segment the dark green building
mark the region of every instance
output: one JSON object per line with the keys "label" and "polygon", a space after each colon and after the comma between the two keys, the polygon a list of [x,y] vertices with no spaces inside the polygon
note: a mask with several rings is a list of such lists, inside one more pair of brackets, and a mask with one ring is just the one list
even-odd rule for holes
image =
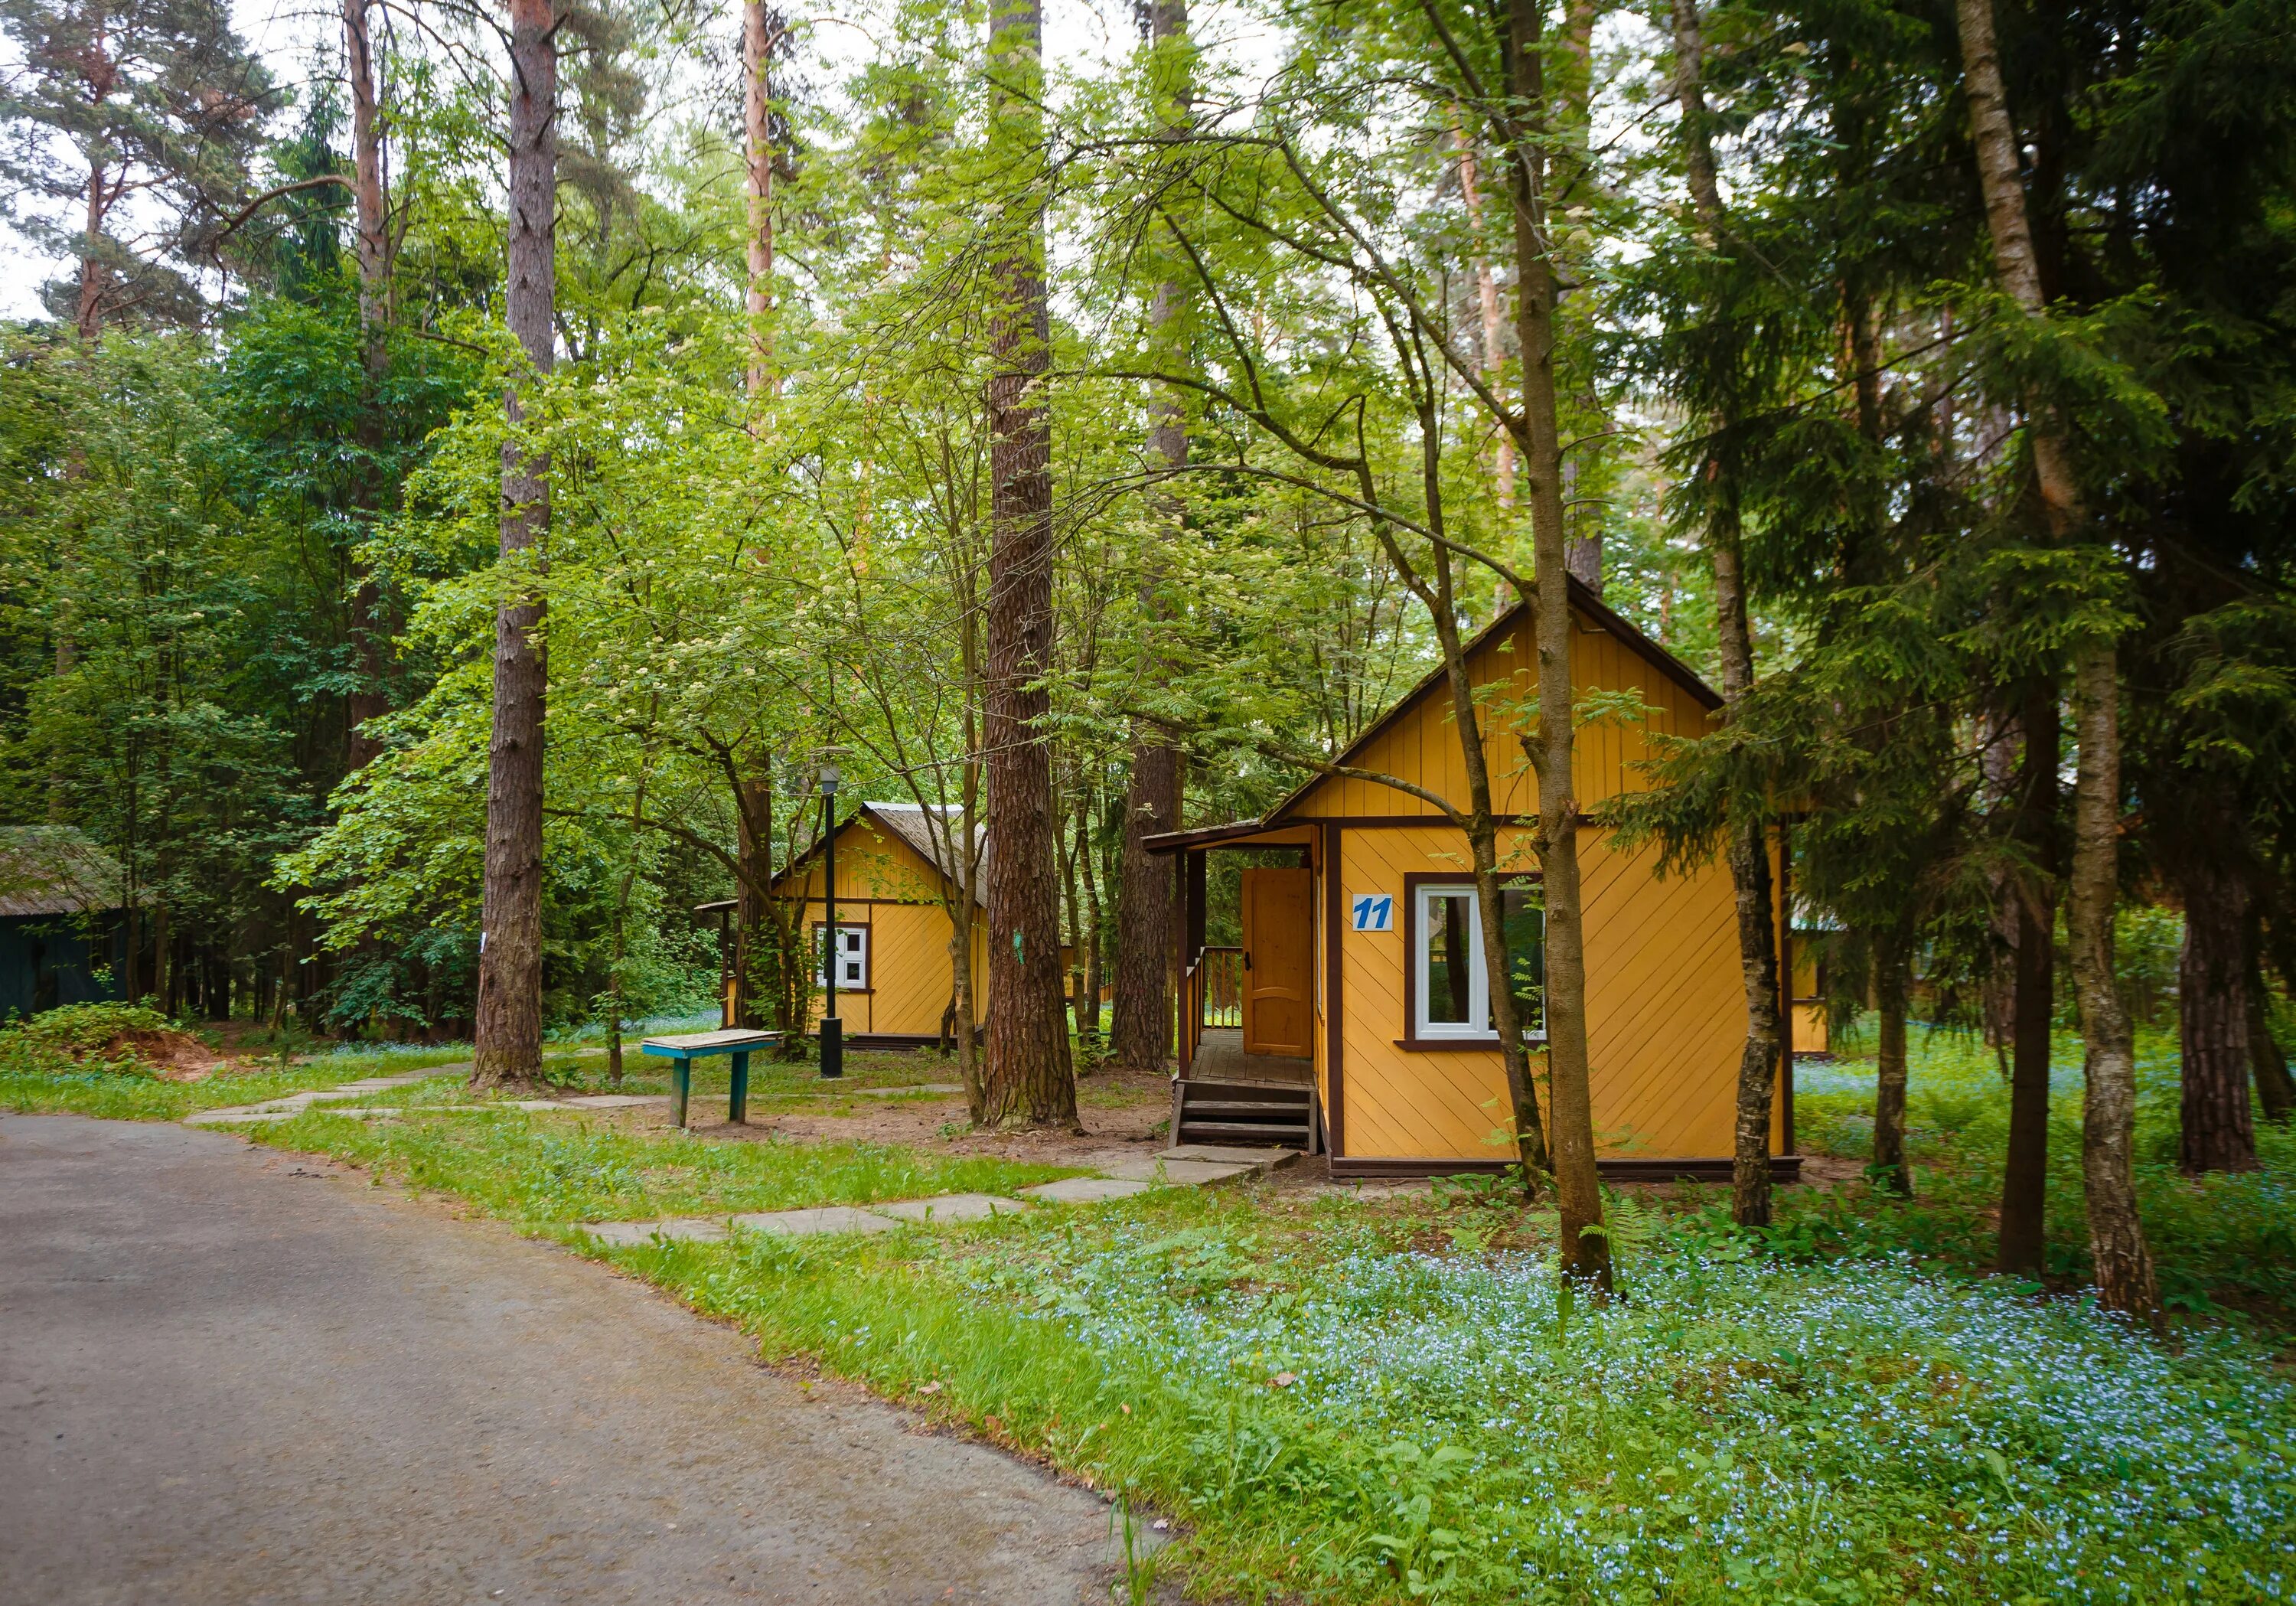
{"label": "dark green building", "polygon": [[74,829],[57,827],[0,828],[0,1020],[73,1003],[119,998],[126,927],[119,864]]}

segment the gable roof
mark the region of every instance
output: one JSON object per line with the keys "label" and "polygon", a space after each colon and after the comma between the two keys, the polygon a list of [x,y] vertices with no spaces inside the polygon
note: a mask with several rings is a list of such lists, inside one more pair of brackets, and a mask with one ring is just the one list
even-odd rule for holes
{"label": "gable roof", "polygon": [[28,917],[94,914],[121,908],[124,878],[119,863],[75,828],[64,827],[0,827],[0,917]]}
{"label": "gable roof", "polygon": [[[1570,606],[1608,633],[1616,636],[1710,712],[1724,707],[1724,699],[1676,656],[1603,602],[1593,589],[1574,575],[1566,577]],[[1442,686],[1446,667],[1439,663],[1329,762],[1345,766]],[[1486,646],[1508,632],[1531,611],[1530,602],[1518,597],[1464,646],[1468,661]],[[1278,824],[1329,776],[1321,773],[1309,777],[1259,821],[1263,827]]]}
{"label": "gable roof", "polygon": [[[856,821],[865,813],[884,827],[951,881],[958,880],[955,866],[944,860],[940,837],[928,820],[926,808],[912,803],[867,803],[856,816]],[[990,852],[986,823],[975,822],[973,844],[976,861],[972,880],[975,901],[980,902],[988,871]],[[958,816],[962,811],[955,805],[943,805],[933,811],[947,816]],[[962,826],[953,819],[946,830],[952,845]]]}
{"label": "gable roof", "polygon": [[[930,866],[952,883],[959,879],[942,852],[940,838],[928,820],[926,809],[914,803],[865,802],[836,827],[840,836],[866,821],[911,849]],[[985,907],[985,881],[991,851],[986,824],[975,822],[974,837],[977,861],[972,882],[972,901]],[[810,867],[822,847],[818,841],[776,878],[776,883]],[[954,804],[939,807],[933,811],[951,816],[961,812]],[[948,832],[953,837],[957,828],[953,823]]]}

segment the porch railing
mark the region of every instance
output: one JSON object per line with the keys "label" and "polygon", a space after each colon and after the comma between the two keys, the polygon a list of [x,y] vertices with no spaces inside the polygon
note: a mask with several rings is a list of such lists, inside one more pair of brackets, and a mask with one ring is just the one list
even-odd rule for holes
{"label": "porch railing", "polygon": [[1194,1062],[1205,1028],[1241,1028],[1242,1021],[1243,958],[1241,947],[1205,946],[1185,970],[1180,992],[1179,1063],[1183,1078]]}

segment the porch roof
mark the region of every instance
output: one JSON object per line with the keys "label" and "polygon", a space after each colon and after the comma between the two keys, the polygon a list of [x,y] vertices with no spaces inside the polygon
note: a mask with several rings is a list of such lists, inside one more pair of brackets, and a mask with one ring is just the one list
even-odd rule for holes
{"label": "porch roof", "polygon": [[1270,826],[1261,820],[1254,819],[1145,836],[1141,842],[1147,852],[1159,854],[1213,846],[1286,846],[1308,844],[1312,838],[1313,826],[1306,824]]}

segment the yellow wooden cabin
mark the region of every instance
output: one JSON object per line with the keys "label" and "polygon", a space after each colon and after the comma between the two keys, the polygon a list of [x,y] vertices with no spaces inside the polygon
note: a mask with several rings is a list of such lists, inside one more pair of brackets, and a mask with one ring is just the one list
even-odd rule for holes
{"label": "yellow wooden cabin", "polygon": [[[914,803],[866,803],[838,826],[835,838],[838,1004],[847,1043],[861,1048],[914,1047],[941,1042],[954,995],[950,915],[944,897],[958,882],[942,869],[945,851],[923,809]],[[827,918],[824,858],[818,846],[775,881],[775,896],[805,901],[804,922],[818,952]],[[988,989],[985,910],[979,901],[987,854],[971,879],[975,892],[971,919],[976,1022],[985,1019]]]}
{"label": "yellow wooden cabin", "polygon": [[[1413,1175],[1497,1168],[1507,1163],[1509,1117],[1501,1058],[1491,1028],[1466,837],[1429,803],[1374,781],[1320,776],[1259,820],[1163,835],[1148,844],[1177,861],[1180,1072],[1175,1097],[1175,1141],[1304,1141],[1328,1150],[1335,1176]],[[1733,893],[1725,866],[1659,878],[1654,850],[1621,854],[1593,829],[1580,835],[1593,1106],[1601,1165],[1610,1176],[1727,1176],[1733,1150],[1736,1083],[1746,1025]],[[1633,690],[1649,708],[1645,721],[1591,724],[1577,738],[1574,781],[1584,807],[1645,783],[1636,772],[1649,734],[1704,731],[1721,700],[1685,666],[1574,581],[1571,660],[1576,691]],[[1336,761],[1423,786],[1464,809],[1468,787],[1440,671],[1425,679]],[[1485,730],[1496,809],[1513,823],[1502,836],[1503,866],[1538,879],[1527,836],[1537,813],[1536,782],[1511,731],[1494,735]],[[1520,604],[1501,614],[1470,644],[1473,681],[1531,692],[1538,672],[1530,610]],[[1295,852],[1295,865],[1259,865],[1241,872],[1239,949],[1206,945],[1206,853],[1244,848]],[[1517,997],[1536,1010],[1543,994],[1543,918],[1534,892],[1502,912],[1507,928],[1519,934]],[[1782,1180],[1794,1177],[1790,1042],[1782,1058],[1772,1151]]]}

